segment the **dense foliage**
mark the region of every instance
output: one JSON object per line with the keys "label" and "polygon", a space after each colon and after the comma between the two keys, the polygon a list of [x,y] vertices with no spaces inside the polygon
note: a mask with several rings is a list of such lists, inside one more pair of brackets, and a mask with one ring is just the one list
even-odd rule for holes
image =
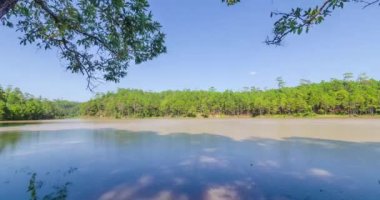
{"label": "dense foliage", "polygon": [[3,89],[0,86],[0,120],[27,120],[48,119],[52,119],[70,117],[75,116],[79,114],[79,103],[72,102],[63,100],[59,100],[51,101],[45,99],[32,97],[32,95],[21,92],[20,89],[16,88],[15,89],[11,88]]}
{"label": "dense foliage", "polygon": [[133,117],[185,116],[186,117],[226,115],[230,116],[237,115],[247,115],[251,116],[268,115],[299,115],[301,116],[319,114],[340,114],[345,115],[380,114],[380,81],[369,79],[365,75],[361,75],[356,81],[352,81],[352,73],[347,73],[344,80],[333,79],[327,82],[323,81],[319,83],[312,83],[306,80],[302,80],[300,85],[296,87],[285,87],[285,83],[281,77],[277,78],[279,89],[262,90],[254,88],[242,91],[229,91],[219,92],[212,88],[207,91],[198,90],[194,91],[189,90],[177,91],[151,92],[129,89],[120,89],[115,93],[110,93],[102,94],[82,105],[81,110],[82,115],[102,117],[114,117],[118,118]]}
{"label": "dense foliage", "polygon": [[41,48],[48,49],[52,48],[59,51],[61,58],[65,60],[66,69],[74,73],[80,73],[86,76],[88,81],[88,87],[91,89],[94,80],[101,79],[117,82],[126,75],[129,64],[132,63],[138,64],[151,59],[166,51],[164,44],[165,35],[160,31],[161,25],[153,19],[147,0],[74,0],[7,0],[0,3],[0,8],[12,5],[12,9],[8,9],[7,14],[3,18],[0,14],[0,20],[3,25],[17,28],[15,30],[23,33],[20,43],[24,45],[29,44],[35,44]]}
{"label": "dense foliage", "polygon": [[211,88],[207,90],[188,90],[155,92],[132,89],[119,89],[116,93],[110,92],[97,95],[94,99],[81,104],[63,100],[56,100],[52,101],[41,98],[36,98],[29,94],[23,93],[17,88],[0,89],[0,120],[27,120],[63,118],[81,116],[126,118],[131,117],[141,118],[146,117],[190,117],[233,116],[289,115],[304,116],[330,114],[341,115],[373,115],[380,114],[380,81],[368,78],[364,73],[354,82],[352,73],[346,73],[343,80],[333,79],[314,84],[307,80],[301,80],[300,85],[295,87],[285,87],[285,81],[280,77],[276,78],[278,89],[261,90],[256,88],[247,88],[242,91],[234,91],[228,90],[221,92]]}

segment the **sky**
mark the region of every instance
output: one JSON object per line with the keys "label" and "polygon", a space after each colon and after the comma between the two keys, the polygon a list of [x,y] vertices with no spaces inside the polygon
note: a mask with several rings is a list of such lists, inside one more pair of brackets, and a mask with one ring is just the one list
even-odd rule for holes
{"label": "sky", "polygon": [[[270,18],[270,11],[287,11],[294,6],[308,6],[297,1],[285,0],[244,0],[237,5],[228,7],[219,0],[150,0],[151,9],[155,19],[161,23],[163,31],[166,35],[166,44],[168,52],[151,61],[138,65],[131,65],[128,70],[128,75],[118,83],[104,83],[96,88],[95,92],[115,91],[119,88],[132,88],[155,91],[190,89],[207,89],[214,86],[217,90],[241,90],[245,87],[258,87],[264,89],[276,87],[276,77],[282,76],[288,86],[296,86],[301,78],[317,82],[334,78],[341,78],[343,73],[350,72],[356,74],[365,73],[374,79],[380,79],[380,57],[379,52],[380,38],[379,7],[376,6],[364,9],[358,4],[350,4],[342,10],[337,10],[320,25],[313,28],[309,34],[287,37],[282,46],[268,46],[263,42],[271,33],[275,19]],[[14,29],[0,27],[0,85],[18,87],[25,92],[50,99],[64,99],[76,101],[87,101],[96,94],[86,89],[86,77],[66,71],[56,50],[43,51],[33,45],[23,46],[19,45],[18,34]],[[308,1],[309,5],[316,5],[322,1]]]}

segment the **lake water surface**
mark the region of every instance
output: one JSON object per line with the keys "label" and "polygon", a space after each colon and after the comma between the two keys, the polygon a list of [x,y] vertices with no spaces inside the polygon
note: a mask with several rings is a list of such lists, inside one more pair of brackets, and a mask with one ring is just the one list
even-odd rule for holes
{"label": "lake water surface", "polygon": [[[190,199],[203,200],[234,200],[241,199],[264,200],[322,200],[331,199],[344,200],[355,199],[376,200],[380,199],[380,142],[364,142],[342,141],[300,137],[289,137],[282,139],[252,137],[238,140],[228,136],[211,133],[202,133],[198,134],[182,132],[162,134],[151,131],[132,131],[109,128],[76,128],[73,124],[65,123],[66,128],[62,130],[33,129],[7,130],[0,132],[0,200],[40,199],[105,200],[153,199],[162,200],[185,200]],[[235,132],[239,132],[239,126],[235,126]]]}

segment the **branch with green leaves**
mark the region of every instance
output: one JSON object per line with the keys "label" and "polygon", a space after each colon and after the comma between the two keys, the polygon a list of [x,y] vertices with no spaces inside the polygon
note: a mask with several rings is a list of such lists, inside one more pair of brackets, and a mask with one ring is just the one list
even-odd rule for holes
{"label": "branch with green leaves", "polygon": [[[291,34],[295,34],[308,33],[311,27],[318,24],[322,23],[326,17],[330,16],[334,10],[343,8],[346,3],[361,3],[364,8],[374,5],[380,5],[380,0],[364,1],[366,0],[326,0],[320,5],[310,8],[302,8],[300,7],[294,8],[289,12],[272,12],[271,17],[278,18],[274,24],[273,35],[266,39],[265,43],[269,45],[281,45],[285,37]],[[229,5],[233,5],[239,2],[239,0],[221,0]]]}
{"label": "branch with green leaves", "polygon": [[20,43],[24,45],[31,43],[35,44],[40,48],[46,49],[55,48],[59,50],[61,58],[65,60],[66,69],[74,73],[81,73],[87,77],[87,88],[92,90],[100,80],[117,82],[127,74],[127,69],[131,62],[138,64],[154,58],[161,54],[166,52],[166,48],[164,44],[165,35],[161,32],[161,25],[153,19],[147,0],[80,0],[76,1],[68,0],[18,0],[14,7],[5,16],[0,19],[3,25],[10,27],[16,27],[16,30],[24,33],[20,39]]}

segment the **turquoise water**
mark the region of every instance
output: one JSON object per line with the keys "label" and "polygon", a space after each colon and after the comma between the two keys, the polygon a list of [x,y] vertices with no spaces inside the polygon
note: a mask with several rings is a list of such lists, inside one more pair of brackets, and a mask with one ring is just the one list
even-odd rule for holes
{"label": "turquoise water", "polygon": [[257,139],[238,141],[226,137],[208,134],[190,134],[182,133],[167,135],[161,135],[151,132],[133,132],[104,129],[102,130],[44,131],[36,132],[13,132],[0,134],[0,200],[7,200],[38,199],[102,200],[113,199],[171,199],[175,200],[198,199],[212,200],[219,199],[298,200],[355,199],[380,200],[380,143],[356,143],[294,138],[283,140]]}

